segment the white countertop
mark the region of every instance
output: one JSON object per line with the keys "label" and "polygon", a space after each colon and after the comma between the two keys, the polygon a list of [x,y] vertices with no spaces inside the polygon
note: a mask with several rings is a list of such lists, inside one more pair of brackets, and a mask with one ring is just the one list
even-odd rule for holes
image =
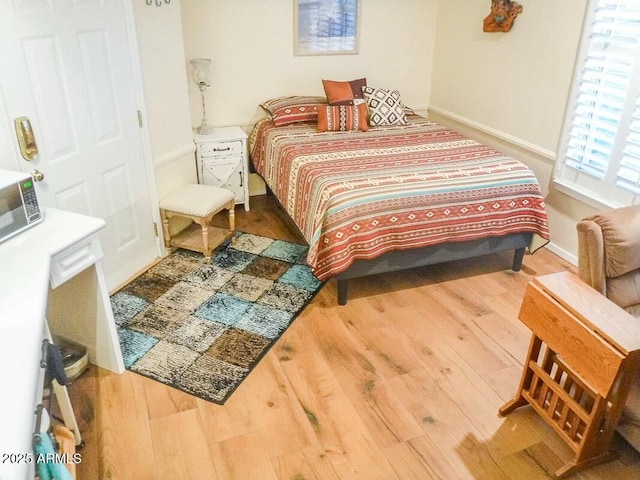
{"label": "white countertop", "polygon": [[54,209],[46,209],[43,222],[0,244],[0,382],[2,393],[0,400],[0,480],[25,479],[29,469],[26,463],[13,463],[3,456],[7,454],[25,454],[33,452],[31,443],[35,417],[35,406],[41,401],[37,397],[40,390],[39,380],[41,348],[49,287],[50,263],[51,257],[103,228],[105,224],[104,220]]}

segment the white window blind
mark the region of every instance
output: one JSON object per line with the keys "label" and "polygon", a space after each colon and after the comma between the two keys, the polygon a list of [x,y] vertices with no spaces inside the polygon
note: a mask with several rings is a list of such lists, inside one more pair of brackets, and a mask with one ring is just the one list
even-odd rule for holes
{"label": "white window blind", "polygon": [[574,83],[569,98],[563,131],[560,142],[554,180],[563,190],[599,206],[603,205],[613,207],[632,204],[640,202],[640,0],[590,0],[583,29],[582,39],[575,67]]}

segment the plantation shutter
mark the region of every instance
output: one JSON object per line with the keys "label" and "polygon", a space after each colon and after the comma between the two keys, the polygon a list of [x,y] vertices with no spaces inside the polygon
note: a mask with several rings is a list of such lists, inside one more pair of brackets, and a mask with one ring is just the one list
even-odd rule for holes
{"label": "plantation shutter", "polygon": [[640,0],[591,0],[587,10],[582,40],[575,69],[575,80],[569,100],[554,179],[557,184],[579,197],[588,200],[594,200],[598,205],[617,206],[638,203],[640,197]]}
{"label": "plantation shutter", "polygon": [[620,187],[633,192],[637,195],[640,195],[640,95],[636,101],[628,136],[626,141],[620,166],[617,173],[616,182]]}

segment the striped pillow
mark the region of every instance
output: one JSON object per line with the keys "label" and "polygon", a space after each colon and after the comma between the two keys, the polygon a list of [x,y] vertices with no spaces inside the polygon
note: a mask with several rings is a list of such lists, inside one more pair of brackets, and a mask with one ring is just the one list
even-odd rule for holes
{"label": "striped pillow", "polygon": [[357,130],[368,131],[367,114],[367,108],[366,104],[360,104],[358,105],[319,106],[318,111],[317,131],[346,131]]}
{"label": "striped pillow", "polygon": [[318,109],[319,106],[328,104],[326,98],[317,96],[285,96],[267,100],[260,105],[267,113],[276,126],[281,126],[293,123],[311,121],[317,121]]}

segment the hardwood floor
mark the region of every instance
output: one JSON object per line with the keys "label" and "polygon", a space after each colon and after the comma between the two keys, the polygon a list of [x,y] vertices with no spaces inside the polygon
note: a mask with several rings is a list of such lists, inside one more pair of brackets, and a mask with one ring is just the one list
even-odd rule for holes
{"label": "hardwood floor", "polygon": [[[131,372],[118,375],[93,367],[71,385],[70,391],[86,444],[78,467],[79,479],[351,480],[468,479],[499,480],[545,480],[571,453],[557,435],[527,406],[502,419],[497,416],[498,408],[515,394],[529,341],[529,331],[516,319],[526,284],[534,276],[574,268],[545,249],[525,258],[522,272],[510,271],[511,254],[496,255],[357,280],[350,285],[349,304],[340,308],[336,303],[335,282],[329,282],[280,339],[223,407],[206,402]],[[297,241],[271,197],[252,197],[252,211],[237,208],[236,220],[239,230]],[[616,436],[620,459],[573,476],[578,480],[637,480],[640,476],[640,455]]]}

